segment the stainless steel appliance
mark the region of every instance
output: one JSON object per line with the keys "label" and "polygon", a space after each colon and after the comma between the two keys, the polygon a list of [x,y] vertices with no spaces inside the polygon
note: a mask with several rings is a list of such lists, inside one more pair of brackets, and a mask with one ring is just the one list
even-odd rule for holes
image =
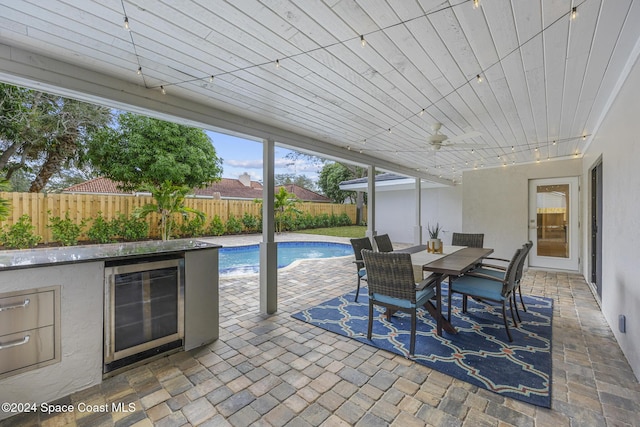
{"label": "stainless steel appliance", "polygon": [[153,257],[105,263],[105,283],[104,370],[105,374],[128,365],[183,346],[184,330],[184,258],[173,258]]}

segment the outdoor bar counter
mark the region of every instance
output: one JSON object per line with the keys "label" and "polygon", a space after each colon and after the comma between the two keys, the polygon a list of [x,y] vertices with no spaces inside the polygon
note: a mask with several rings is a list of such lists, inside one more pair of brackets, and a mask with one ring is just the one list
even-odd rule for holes
{"label": "outdoor bar counter", "polygon": [[[190,239],[178,239],[167,241],[153,241],[0,251],[0,402],[41,404],[51,402],[73,393],[101,383],[105,375],[105,353],[109,307],[115,297],[109,297],[105,276],[121,267],[155,265],[171,260],[176,266],[175,282],[181,283],[178,291],[171,291],[184,301],[178,312],[181,320],[182,345],[172,351],[193,349],[217,340],[219,332],[218,281],[218,252],[221,245]],[[2,419],[16,414],[2,411],[0,415]]]}

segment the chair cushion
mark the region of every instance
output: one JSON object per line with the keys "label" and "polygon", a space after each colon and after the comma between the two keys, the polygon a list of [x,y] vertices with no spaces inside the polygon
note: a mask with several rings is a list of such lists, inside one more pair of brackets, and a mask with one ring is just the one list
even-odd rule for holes
{"label": "chair cushion", "polygon": [[361,268],[360,270],[359,268],[358,274],[361,278],[366,276],[366,270],[365,268]]}
{"label": "chair cushion", "polygon": [[383,303],[393,305],[404,308],[413,308],[423,306],[427,301],[435,296],[435,290],[432,286],[428,288],[424,289],[416,292],[416,304],[412,304],[409,300],[402,299],[374,293],[371,298],[374,301]]}
{"label": "chair cushion", "polygon": [[505,299],[502,295],[502,290],[503,286],[501,282],[499,282],[487,279],[465,275],[454,279],[452,284],[450,285],[453,292],[456,292],[496,301],[504,301]]}
{"label": "chair cushion", "polygon": [[479,268],[473,270],[474,274],[475,272],[484,274],[501,279],[501,280],[504,279],[505,273],[506,272],[489,268],[481,267]]}

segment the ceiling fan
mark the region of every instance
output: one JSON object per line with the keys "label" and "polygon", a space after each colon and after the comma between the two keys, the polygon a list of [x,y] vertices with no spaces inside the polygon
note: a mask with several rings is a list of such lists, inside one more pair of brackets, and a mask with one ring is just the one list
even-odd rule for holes
{"label": "ceiling fan", "polygon": [[[443,147],[447,147],[455,145],[457,141],[478,137],[482,135],[480,132],[476,131],[471,132],[460,135],[450,138],[446,135],[439,132],[441,128],[442,124],[438,122],[431,125],[431,127],[434,133],[427,138],[427,139],[431,146],[432,150],[436,151]],[[473,145],[465,144],[466,147],[481,147],[481,145]]]}

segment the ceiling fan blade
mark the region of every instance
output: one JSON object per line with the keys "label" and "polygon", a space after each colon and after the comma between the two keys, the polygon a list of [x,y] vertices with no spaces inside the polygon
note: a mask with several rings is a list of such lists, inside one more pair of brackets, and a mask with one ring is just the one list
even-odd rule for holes
{"label": "ceiling fan blade", "polygon": [[477,131],[473,131],[460,135],[451,137],[447,139],[447,142],[455,142],[478,137],[482,136],[482,133]]}

